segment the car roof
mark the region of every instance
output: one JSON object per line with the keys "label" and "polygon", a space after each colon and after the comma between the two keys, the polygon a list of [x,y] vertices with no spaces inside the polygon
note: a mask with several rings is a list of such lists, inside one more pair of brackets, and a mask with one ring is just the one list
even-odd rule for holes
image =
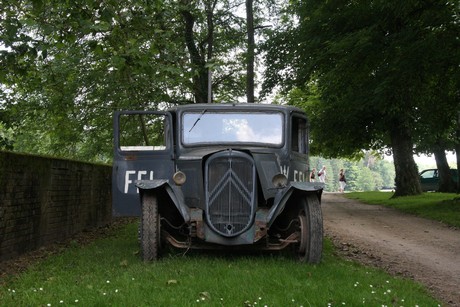
{"label": "car roof", "polygon": [[169,111],[173,112],[194,111],[200,111],[206,110],[208,111],[217,110],[230,111],[228,110],[249,111],[279,111],[292,113],[293,112],[302,114],[306,113],[302,110],[293,106],[271,104],[249,103],[212,103],[210,104],[190,104],[177,106],[170,109]]}

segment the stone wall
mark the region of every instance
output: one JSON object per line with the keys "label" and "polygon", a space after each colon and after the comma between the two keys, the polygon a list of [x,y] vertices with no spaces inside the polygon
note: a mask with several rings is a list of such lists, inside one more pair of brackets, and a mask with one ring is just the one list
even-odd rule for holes
{"label": "stone wall", "polygon": [[45,245],[63,240],[85,229],[107,225],[111,219],[111,166],[85,163],[61,159],[48,158],[0,151],[0,261],[13,258],[25,252],[33,250]]}

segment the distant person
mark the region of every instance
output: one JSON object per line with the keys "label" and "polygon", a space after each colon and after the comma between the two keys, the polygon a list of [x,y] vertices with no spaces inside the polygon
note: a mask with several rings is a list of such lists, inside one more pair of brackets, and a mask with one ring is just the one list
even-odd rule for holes
{"label": "distant person", "polygon": [[346,181],[344,169],[340,169],[339,176],[339,192],[343,193],[346,185]]}
{"label": "distant person", "polygon": [[326,181],[326,168],[324,165],[318,173],[319,181],[325,183]]}
{"label": "distant person", "polygon": [[316,168],[313,168],[311,172],[310,173],[310,177],[309,181],[311,182],[315,182],[316,174]]}

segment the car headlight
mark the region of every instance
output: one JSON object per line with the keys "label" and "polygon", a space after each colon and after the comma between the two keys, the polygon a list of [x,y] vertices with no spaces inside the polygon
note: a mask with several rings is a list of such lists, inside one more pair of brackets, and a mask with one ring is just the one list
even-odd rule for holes
{"label": "car headlight", "polygon": [[287,177],[283,174],[279,173],[272,178],[272,182],[276,189],[277,188],[283,188],[287,186],[288,181]]}
{"label": "car headlight", "polygon": [[173,180],[177,186],[180,186],[184,184],[186,180],[186,174],[181,171],[177,171],[173,176]]}

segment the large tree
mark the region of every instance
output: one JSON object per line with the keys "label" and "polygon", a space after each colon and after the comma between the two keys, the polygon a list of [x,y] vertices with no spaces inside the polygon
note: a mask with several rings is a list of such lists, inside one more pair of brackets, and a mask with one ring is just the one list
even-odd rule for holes
{"label": "large tree", "polygon": [[166,4],[154,3],[150,6],[142,6],[144,1],[131,0],[122,3],[117,1],[91,2],[78,0],[70,2],[51,1],[9,1],[2,3],[4,18],[2,22],[7,30],[1,33],[2,44],[7,48],[2,51],[0,61],[5,68],[2,72],[2,82],[11,94],[2,98],[10,123],[17,131],[15,148],[19,150],[70,157],[91,158],[108,157],[110,152],[111,115],[113,110],[121,108],[155,108],[158,103],[181,101],[189,97],[187,83],[180,83],[180,76],[188,73],[181,68],[186,65],[186,54],[175,34],[177,28],[169,17]]}
{"label": "large tree", "polygon": [[[266,87],[271,88],[281,83],[287,89],[297,86],[304,89],[309,96],[318,97],[309,101],[316,146],[325,156],[343,156],[352,155],[363,149],[380,149],[388,146],[393,152],[396,174],[396,196],[417,194],[421,193],[417,169],[413,156],[417,125],[423,116],[422,112],[430,102],[426,98],[427,88],[433,81],[433,74],[438,75],[441,69],[458,70],[458,18],[454,11],[458,9],[453,1],[383,1],[308,0],[294,4],[292,8],[297,14],[298,26],[288,28],[280,34],[276,32],[269,46],[267,60]],[[452,109],[452,99],[448,110]]]}
{"label": "large tree", "polygon": [[[458,66],[453,63],[450,68],[443,65],[437,66],[437,71],[433,69],[429,84],[427,84],[423,93],[426,103],[419,108],[420,116],[415,130],[416,140],[416,149],[418,153],[432,154],[434,155],[440,179],[439,192],[455,192],[457,187],[451,175],[450,167],[447,161],[445,150],[456,151],[458,156],[459,152],[457,147],[459,142],[455,135],[458,128],[457,118],[459,110],[460,92],[460,74]],[[457,41],[457,50],[450,50],[454,52],[450,56],[453,62],[460,63],[460,46]],[[440,63],[437,58],[432,58],[433,63]],[[445,43],[441,46],[448,46],[450,43]],[[437,37],[438,45],[441,37]],[[437,49],[439,45],[432,47]],[[440,36],[446,33],[439,33]]]}
{"label": "large tree", "polygon": [[244,72],[244,54],[241,48],[245,43],[244,18],[238,17],[235,13],[240,4],[229,1],[204,0],[200,1],[183,1],[179,6],[177,1],[161,0],[93,1],[79,0],[71,1],[45,0],[0,0],[0,65],[0,110],[3,130],[11,127],[15,130],[14,146],[17,150],[85,159],[106,160],[111,157],[111,117],[114,109],[153,109],[182,103],[205,102],[208,68],[213,70],[213,87],[216,93],[214,100],[218,102],[242,97],[245,91]]}

